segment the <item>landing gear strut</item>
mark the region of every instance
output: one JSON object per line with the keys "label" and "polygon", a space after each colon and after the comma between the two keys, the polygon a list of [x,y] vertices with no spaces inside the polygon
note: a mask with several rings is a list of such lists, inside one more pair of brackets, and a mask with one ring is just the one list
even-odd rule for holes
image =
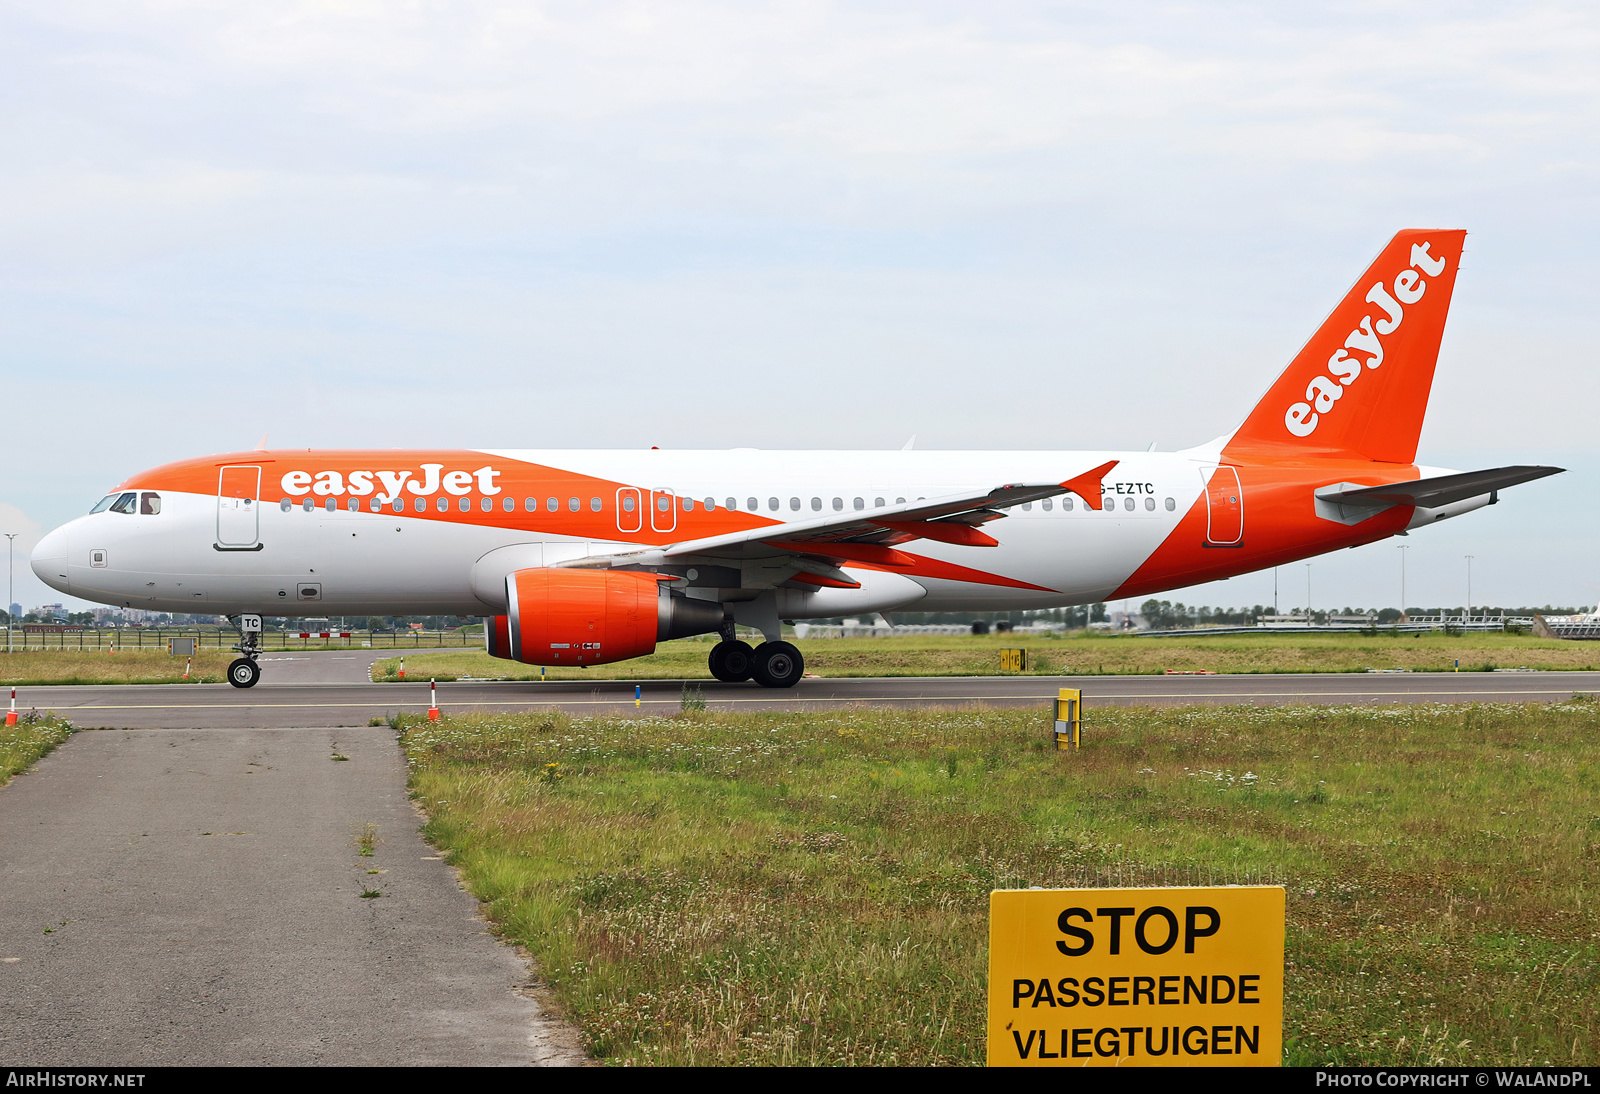
{"label": "landing gear strut", "polygon": [[241,641],[232,648],[242,655],[230,663],[227,672],[228,683],[237,688],[251,688],[259,681],[261,673],[257,662],[260,652],[261,616],[244,615],[236,619]]}

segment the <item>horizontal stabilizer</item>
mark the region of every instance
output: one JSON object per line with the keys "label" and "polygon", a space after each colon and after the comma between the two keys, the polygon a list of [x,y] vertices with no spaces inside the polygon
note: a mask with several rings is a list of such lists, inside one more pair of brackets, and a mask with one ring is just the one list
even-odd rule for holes
{"label": "horizontal stabilizer", "polygon": [[1436,508],[1562,472],[1563,468],[1540,466],[1510,466],[1354,489],[1336,488],[1318,491],[1316,496],[1323,501],[1346,505],[1369,505],[1374,506],[1407,505],[1423,508]]}

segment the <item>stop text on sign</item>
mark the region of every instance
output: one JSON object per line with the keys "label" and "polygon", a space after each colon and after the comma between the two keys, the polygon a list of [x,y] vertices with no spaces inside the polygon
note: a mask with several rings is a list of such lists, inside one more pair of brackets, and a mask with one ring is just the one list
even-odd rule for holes
{"label": "stop text on sign", "polygon": [[1213,888],[1077,890],[998,890],[991,894],[988,1056],[991,1065],[1131,1064],[1150,1065],[1277,1065],[1281,1057],[1284,890],[1276,886]]}

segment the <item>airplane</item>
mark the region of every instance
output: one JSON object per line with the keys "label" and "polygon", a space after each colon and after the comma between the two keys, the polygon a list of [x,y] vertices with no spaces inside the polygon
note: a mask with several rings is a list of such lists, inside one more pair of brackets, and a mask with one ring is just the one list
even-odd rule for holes
{"label": "airplane", "polygon": [[[256,450],[186,460],[129,476],[82,516],[46,535],[30,562],[45,584],[75,597],[134,609],[227,614],[241,631],[228,681],[247,688],[259,680],[260,616],[437,614],[483,617],[487,652],[525,664],[591,666],[647,655],[665,639],[720,633],[707,664],[715,679],[791,688],[804,676],[804,658],[781,629],[794,620],[893,612],[1045,609],[1145,596],[1382,540],[1495,503],[1500,490],[1563,470],[1519,465],[1466,472],[1417,465],[1416,450],[1466,233],[1460,230],[1404,230],[1395,235],[1236,430],[1183,451],[845,451]],[[736,625],[758,630],[765,640],[754,648],[736,637]]]}

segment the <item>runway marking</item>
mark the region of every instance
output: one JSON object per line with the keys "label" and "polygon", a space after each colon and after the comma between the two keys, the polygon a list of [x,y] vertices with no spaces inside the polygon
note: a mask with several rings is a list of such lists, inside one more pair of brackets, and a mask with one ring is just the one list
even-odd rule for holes
{"label": "runway marking", "polygon": [[[1332,698],[1368,700],[1388,697],[1459,696],[1461,691],[1432,691],[1377,692],[1328,692],[1171,693],[1162,692],[1086,695],[1085,700],[1144,699],[1150,698],[1171,699]],[[1035,700],[1048,703],[1050,696],[1006,695],[920,695],[721,698],[706,695],[707,703],[741,704],[885,702],[902,701],[965,702],[1000,700]],[[74,710],[209,710],[365,708],[381,705],[427,707],[426,700],[377,700],[348,703],[150,704],[81,704],[66,709]],[[634,700],[620,695],[616,698],[556,699],[450,700],[447,695],[442,705],[447,708],[520,706],[631,705]],[[1573,689],[1494,689],[1475,696],[1503,696],[1516,695],[1549,696],[1570,695]],[[681,698],[641,700],[644,705],[681,705]]]}

